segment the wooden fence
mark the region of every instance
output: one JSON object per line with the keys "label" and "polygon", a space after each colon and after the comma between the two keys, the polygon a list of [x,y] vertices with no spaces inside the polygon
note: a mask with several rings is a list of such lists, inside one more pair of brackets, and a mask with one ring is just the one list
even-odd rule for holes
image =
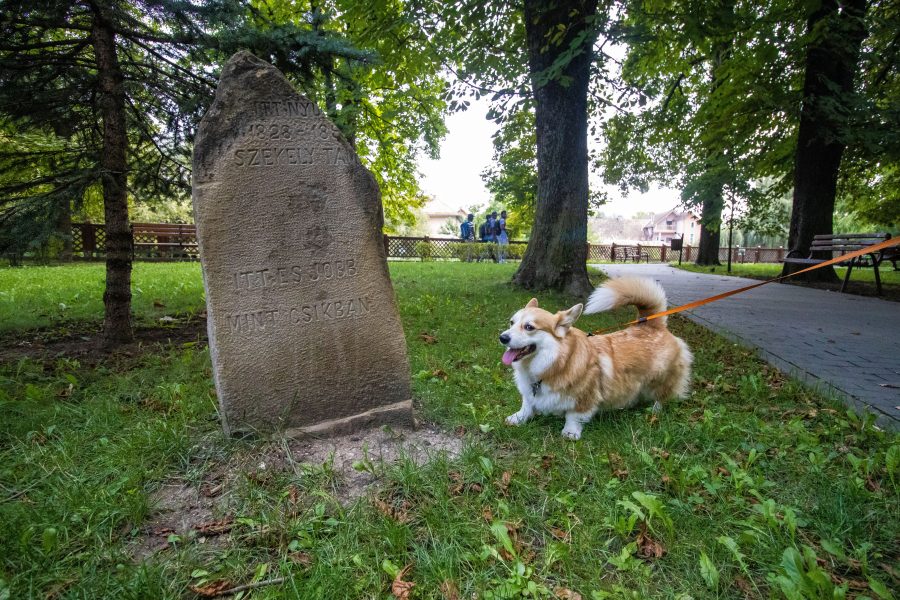
{"label": "wooden fence", "polygon": [[[191,224],[132,223],[134,241],[134,259],[139,260],[160,261],[195,260],[199,257],[195,225]],[[384,235],[384,241],[387,257],[397,259],[440,260],[462,260],[470,258],[491,258],[494,248],[487,244],[466,244],[455,238],[391,236]],[[672,262],[678,260],[678,253],[663,245],[627,245],[613,244],[588,244],[588,262]],[[73,254],[76,259],[95,260],[104,258],[105,230],[103,225],[79,223],[73,224],[72,237]],[[732,263],[781,263],[786,253],[785,248],[751,248],[737,247],[732,249]],[[510,259],[520,259],[527,246],[527,241],[511,241],[507,253]],[[696,257],[697,247],[685,246],[682,255],[683,262],[692,262]],[[728,257],[728,248],[720,248],[719,259],[724,263]]]}

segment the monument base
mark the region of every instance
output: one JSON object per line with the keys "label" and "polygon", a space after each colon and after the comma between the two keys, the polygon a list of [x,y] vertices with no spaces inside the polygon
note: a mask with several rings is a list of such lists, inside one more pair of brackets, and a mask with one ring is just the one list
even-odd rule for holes
{"label": "monument base", "polygon": [[286,437],[296,438],[309,437],[326,437],[352,433],[359,430],[379,425],[387,425],[407,427],[415,427],[415,421],[412,410],[412,399],[380,407],[355,415],[323,422],[314,425],[286,429],[282,434]]}

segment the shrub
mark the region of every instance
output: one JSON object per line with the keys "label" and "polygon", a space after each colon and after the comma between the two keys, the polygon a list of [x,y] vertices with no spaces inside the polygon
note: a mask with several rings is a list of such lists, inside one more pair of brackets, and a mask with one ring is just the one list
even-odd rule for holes
{"label": "shrub", "polygon": [[420,241],[415,244],[415,251],[417,256],[423,261],[432,260],[434,256],[434,249],[431,243],[426,241]]}

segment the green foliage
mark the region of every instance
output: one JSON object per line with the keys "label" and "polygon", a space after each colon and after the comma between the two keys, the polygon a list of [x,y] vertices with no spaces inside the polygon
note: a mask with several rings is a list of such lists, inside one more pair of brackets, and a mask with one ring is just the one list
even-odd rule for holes
{"label": "green foliage", "polygon": [[[606,181],[628,189],[644,190],[652,182],[677,182],[684,190],[682,201],[697,206],[720,195],[721,186],[729,186],[743,205],[740,225],[761,231],[782,220],[777,199],[791,190],[806,49],[836,26],[828,23],[807,34],[806,20],[817,5],[771,0],[765,3],[729,2],[682,2],[674,0],[660,3],[629,2],[622,24],[623,38],[629,49],[621,70],[624,109],[603,125],[604,149],[598,162]],[[895,50],[900,11],[889,1],[872,1],[864,19],[868,36],[862,50],[858,83],[849,95],[834,88],[835,97],[816,103],[820,114],[840,126],[827,131],[824,126],[819,133],[847,145],[841,169],[838,194],[843,206],[869,227],[897,226],[900,158],[895,132],[900,125],[898,55]]]}
{"label": "green foliage", "polygon": [[[147,204],[136,215],[166,218],[183,214],[189,197],[190,145],[196,125],[212,99],[216,72],[232,52],[245,48],[278,66],[295,85],[321,104],[353,143],[380,184],[387,219],[401,224],[413,221],[413,210],[425,202],[417,183],[416,158],[422,151],[434,156],[445,129],[442,119],[445,85],[439,75],[440,65],[426,45],[403,42],[412,27],[399,4],[338,0],[328,3],[222,1],[211,3],[121,1],[107,5],[123,73],[129,145],[129,191],[132,203]],[[32,247],[46,240],[56,225],[55,214],[74,203],[76,212],[87,190],[99,183],[101,144],[95,107],[97,76],[91,38],[92,4],[87,2],[59,3],[34,8],[20,0],[2,0],[0,12],[12,16],[0,22],[0,190],[1,218],[26,224],[6,227],[5,246],[13,236],[21,249]]]}
{"label": "green foliage", "polygon": [[440,140],[446,133],[444,122],[446,84],[441,76],[442,65],[431,44],[418,34],[418,28],[402,4],[389,1],[330,0],[324,1],[253,0],[258,12],[257,22],[264,27],[275,27],[287,21],[333,40],[344,40],[366,53],[367,60],[359,60],[355,57],[333,56],[316,65],[308,77],[293,78],[305,93],[316,100],[354,145],[362,161],[374,175],[381,189],[386,221],[396,226],[414,224],[416,210],[428,201],[419,188],[416,160],[423,154],[436,158]]}
{"label": "green foliage", "polygon": [[613,116],[602,130],[606,147],[597,161],[607,182],[617,184],[624,190],[646,190],[650,182],[681,186],[684,205],[703,208],[704,226],[713,231],[719,228],[720,214],[726,203],[736,203],[736,226],[766,234],[784,226],[786,216],[777,200],[790,188],[799,97],[795,93],[800,74],[797,36],[804,16],[789,3],[687,2],[674,1],[650,4],[630,3],[622,26],[629,50],[620,72],[631,102],[629,110]]}
{"label": "green foliage", "polygon": [[537,170],[534,113],[526,108],[514,112],[504,119],[499,130],[493,139],[494,153],[493,157],[494,163],[482,172],[482,178],[492,196],[493,203],[505,207],[510,213],[509,219],[520,233],[530,232],[533,224],[537,191]]}
{"label": "green foliage", "polygon": [[424,241],[420,241],[415,244],[415,253],[422,261],[431,260],[433,259],[435,254],[433,244],[430,242]]}

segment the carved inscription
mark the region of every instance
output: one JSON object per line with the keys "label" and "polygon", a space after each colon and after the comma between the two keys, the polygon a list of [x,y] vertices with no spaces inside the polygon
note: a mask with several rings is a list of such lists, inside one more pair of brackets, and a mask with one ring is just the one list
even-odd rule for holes
{"label": "carved inscription", "polygon": [[293,307],[290,311],[290,320],[292,324],[306,324],[314,322],[324,322],[358,318],[370,312],[371,301],[369,296],[354,298],[329,300],[319,302],[312,304],[305,304],[298,309]]}
{"label": "carved inscription", "polygon": [[246,291],[283,286],[287,286],[304,282],[315,282],[355,277],[359,272],[356,259],[344,259],[331,261],[313,262],[305,266],[297,265],[247,270],[243,270],[233,273],[232,277],[235,290]]}
{"label": "carved inscription", "polygon": [[233,165],[239,167],[303,166],[308,166],[318,164],[325,164],[333,166],[351,165],[358,160],[355,154],[345,149],[338,147],[311,147],[293,146],[291,147],[251,147],[235,149],[233,153]]}
{"label": "carved inscription", "polygon": [[291,308],[286,310],[276,309],[267,309],[225,315],[232,334],[250,334],[258,332],[270,332],[285,325],[300,326],[317,322],[334,322],[359,318],[370,313],[372,305],[370,296],[352,298],[330,299]]}
{"label": "carved inscription", "polygon": [[284,116],[293,117],[305,117],[318,116],[322,114],[320,109],[314,103],[304,100],[272,100],[268,101],[256,101],[254,104],[256,113],[259,118],[280,117]]}
{"label": "carved inscription", "polygon": [[290,141],[300,139],[308,139],[310,134],[317,139],[325,141],[340,138],[336,130],[323,123],[312,122],[276,120],[278,121],[253,122],[245,126],[242,133],[245,138],[250,138],[262,141],[272,140],[281,141]]}
{"label": "carved inscription", "polygon": [[276,328],[279,311],[276,309],[269,309],[250,312],[226,315],[227,321],[230,327],[231,333],[247,333],[259,331],[270,331]]}

